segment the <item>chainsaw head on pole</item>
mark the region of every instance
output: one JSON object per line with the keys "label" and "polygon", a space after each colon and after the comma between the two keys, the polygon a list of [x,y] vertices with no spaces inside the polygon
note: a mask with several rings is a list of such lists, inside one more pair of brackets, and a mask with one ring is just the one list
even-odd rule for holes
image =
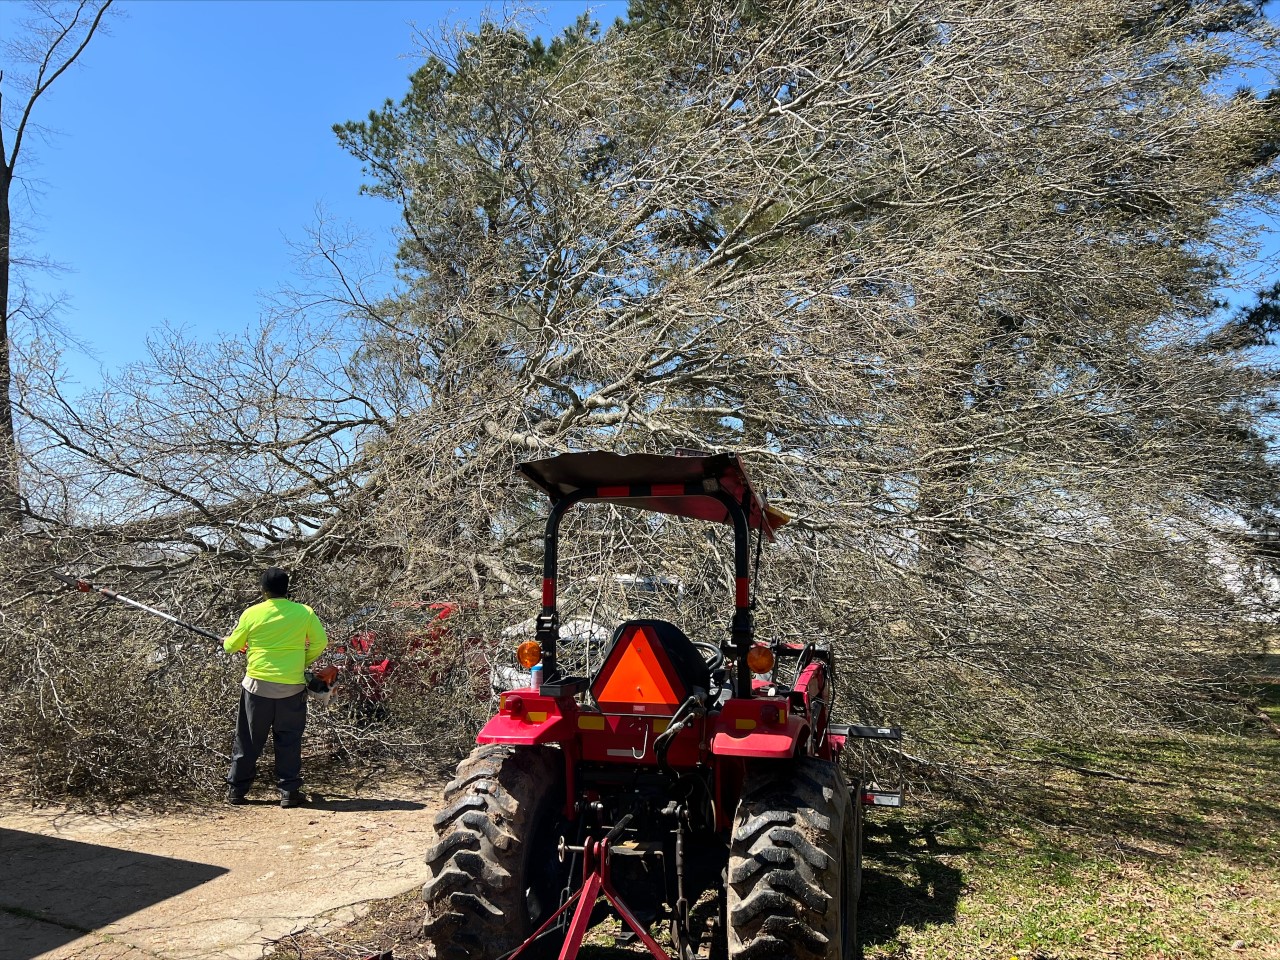
{"label": "chainsaw head on pole", "polygon": [[308,670],[305,674],[306,687],[309,699],[318,706],[327,706],[332,696],[334,683],[338,675],[338,669],[334,666],[327,666],[312,670]]}

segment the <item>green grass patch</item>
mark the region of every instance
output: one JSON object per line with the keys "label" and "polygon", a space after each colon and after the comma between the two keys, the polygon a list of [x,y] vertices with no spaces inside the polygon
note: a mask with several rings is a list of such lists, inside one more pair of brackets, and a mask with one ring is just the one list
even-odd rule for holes
{"label": "green grass patch", "polygon": [[1256,695],[1260,709],[1274,722],[1280,722],[1280,682],[1263,682],[1258,685]]}
{"label": "green grass patch", "polygon": [[1041,778],[991,802],[999,817],[943,804],[904,813],[895,823],[882,820],[868,834],[868,871],[860,923],[867,958],[1018,958],[1022,960],[1148,960],[1152,958],[1280,958],[1280,741],[1259,736],[1194,735],[1175,740],[1135,737],[1112,747],[1077,752],[1047,751],[1022,758]]}

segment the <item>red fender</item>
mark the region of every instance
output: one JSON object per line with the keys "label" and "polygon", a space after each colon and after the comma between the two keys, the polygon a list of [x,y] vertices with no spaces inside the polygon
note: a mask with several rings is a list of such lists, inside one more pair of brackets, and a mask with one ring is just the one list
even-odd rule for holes
{"label": "red fender", "polygon": [[800,744],[808,741],[808,725],[804,718],[792,715],[788,711],[788,702],[782,698],[736,699],[728,701],[716,719],[711,744],[712,755],[747,757],[765,759],[786,759],[796,755]]}
{"label": "red fender", "polygon": [[560,701],[528,689],[510,691],[501,695],[499,712],[488,721],[476,737],[477,743],[494,743],[518,745],[533,745],[568,741],[576,732],[576,710],[571,699],[563,704],[569,713],[564,712]]}

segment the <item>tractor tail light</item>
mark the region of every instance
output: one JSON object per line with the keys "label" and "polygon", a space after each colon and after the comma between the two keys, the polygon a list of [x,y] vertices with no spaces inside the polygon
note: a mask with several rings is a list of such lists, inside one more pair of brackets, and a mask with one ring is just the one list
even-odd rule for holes
{"label": "tractor tail light", "polygon": [[785,707],[771,703],[761,705],[760,712],[761,722],[767,725],[783,725],[786,721],[786,711]]}
{"label": "tractor tail light", "polygon": [[508,694],[502,697],[500,704],[500,712],[507,713],[514,716],[518,716],[523,713],[524,705],[521,696]]}
{"label": "tractor tail light", "polygon": [[539,663],[542,658],[542,651],[540,645],[537,641],[526,641],[519,644],[516,651],[517,659],[521,666],[526,669],[530,669]]}

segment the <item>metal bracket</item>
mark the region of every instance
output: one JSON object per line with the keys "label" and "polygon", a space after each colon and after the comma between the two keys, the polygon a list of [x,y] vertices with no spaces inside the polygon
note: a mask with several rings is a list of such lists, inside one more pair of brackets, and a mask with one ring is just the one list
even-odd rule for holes
{"label": "metal bracket", "polygon": [[655,960],[674,960],[654,940],[621,899],[611,883],[609,859],[613,842],[630,819],[629,814],[602,840],[587,839],[582,849],[584,858],[583,883],[547,921],[522,945],[507,956],[507,960],[515,960],[533,943],[553,926],[562,914],[574,907],[566,938],[559,955],[560,960],[572,960],[577,957],[598,897],[604,894],[626,926],[633,931]]}
{"label": "metal bracket", "polygon": [[864,726],[845,724],[829,724],[827,729],[829,735],[868,739],[902,740],[903,736],[901,728]]}
{"label": "metal bracket", "polygon": [[876,783],[863,787],[861,791],[862,795],[861,799],[864,806],[902,807],[903,803],[903,793],[902,789],[894,790],[888,790],[880,789]]}

